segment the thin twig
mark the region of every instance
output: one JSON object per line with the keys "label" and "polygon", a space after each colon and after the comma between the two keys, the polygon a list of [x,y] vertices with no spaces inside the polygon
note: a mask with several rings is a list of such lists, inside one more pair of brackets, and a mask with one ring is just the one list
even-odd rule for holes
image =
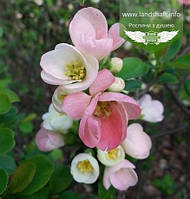
{"label": "thin twig", "polygon": [[174,134],[181,131],[190,127],[190,125],[188,124],[183,126],[182,126],[168,131],[166,132],[151,136],[152,140],[153,139],[164,136]]}
{"label": "thin twig", "polygon": [[190,117],[190,110],[187,108],[186,107],[182,102],[178,96],[176,92],[171,86],[167,85],[165,85],[168,90],[171,94],[174,99],[175,103],[180,107],[178,108],[182,108],[181,109],[186,115]]}

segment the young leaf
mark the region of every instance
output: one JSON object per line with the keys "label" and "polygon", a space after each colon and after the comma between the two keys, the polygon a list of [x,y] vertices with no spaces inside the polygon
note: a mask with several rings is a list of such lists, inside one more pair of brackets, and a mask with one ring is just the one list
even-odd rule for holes
{"label": "young leaf", "polygon": [[9,151],[13,148],[15,144],[14,137],[14,133],[11,129],[5,128],[0,128],[0,154],[1,154],[5,153]]}
{"label": "young leaf", "polygon": [[11,103],[8,96],[4,94],[0,94],[0,114],[4,114],[8,112],[9,111],[11,107]]}
{"label": "young leaf", "polygon": [[123,67],[121,71],[117,74],[117,76],[122,78],[126,80],[132,78],[140,77],[141,76],[145,75],[148,71],[148,66],[143,62],[139,59],[137,58],[132,57],[128,58],[125,58],[123,61]]}
{"label": "young leaf", "polygon": [[53,174],[50,180],[49,184],[50,188],[50,192],[53,193],[58,193],[63,191],[67,188],[68,188],[72,181],[72,177],[70,173],[70,168],[66,166],[57,166],[55,169]]}
{"label": "young leaf", "polygon": [[0,169],[0,195],[6,190],[8,183],[8,174],[7,174],[6,170],[2,169]]}
{"label": "young leaf", "polygon": [[34,164],[30,162],[23,162],[16,170],[13,175],[11,179],[8,191],[8,193],[17,193],[23,191],[31,182],[35,174],[36,168],[35,164]]}
{"label": "young leaf", "polygon": [[178,80],[176,76],[170,73],[166,73],[166,72],[162,74],[158,79],[158,83],[165,83],[174,84],[178,83]]}
{"label": "young leaf", "polygon": [[34,177],[32,181],[29,185],[22,193],[22,195],[30,195],[38,191],[47,184],[53,172],[54,168],[53,164],[46,156],[42,155],[37,155],[25,161],[35,164],[36,168],[36,171]]}

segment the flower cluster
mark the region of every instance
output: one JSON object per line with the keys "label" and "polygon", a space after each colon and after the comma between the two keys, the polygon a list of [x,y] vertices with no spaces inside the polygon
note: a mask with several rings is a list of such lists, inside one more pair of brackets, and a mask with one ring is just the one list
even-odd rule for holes
{"label": "flower cluster", "polygon": [[124,80],[113,75],[119,72],[123,66],[123,61],[119,58],[113,58],[111,59],[109,68],[100,70],[100,61],[113,51],[122,45],[124,41],[119,34],[119,24],[114,24],[109,30],[105,16],[97,9],[90,7],[79,10],[71,21],[69,29],[70,35],[74,46],[64,43],[58,44],[54,50],[48,52],[42,56],[40,64],[42,68],[41,76],[44,81],[49,84],[58,86],[53,95],[52,102],[47,113],[42,116],[43,122],[40,130],[36,136],[36,142],[39,149],[43,151],[50,151],[65,145],[64,139],[68,131],[73,126],[73,120],[80,120],[78,132],[81,140],[88,148],[97,148],[97,159],[91,154],[85,153],[81,153],[75,156],[71,164],[71,173],[75,181],[90,184],[95,182],[99,176],[99,164],[101,163],[105,166],[103,180],[104,187],[107,189],[112,185],[119,190],[125,190],[137,183],[138,179],[137,175],[134,170],[135,166],[126,159],[126,154],[137,159],[143,159],[148,157],[152,145],[150,137],[143,131],[143,127],[137,123],[133,123],[128,126],[128,120],[141,119],[151,122],[160,122],[163,118],[163,105],[158,101],[152,100],[150,95],[147,94],[137,101],[131,97],[126,95],[122,92],[125,87]]}

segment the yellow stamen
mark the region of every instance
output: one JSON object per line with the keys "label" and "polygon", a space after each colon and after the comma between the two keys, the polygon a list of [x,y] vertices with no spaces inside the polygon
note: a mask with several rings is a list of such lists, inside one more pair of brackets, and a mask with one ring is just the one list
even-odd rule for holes
{"label": "yellow stamen", "polygon": [[76,61],[72,61],[71,64],[67,64],[65,70],[65,74],[68,78],[69,76],[69,80],[84,80],[84,79],[86,76],[86,69],[83,65],[80,60],[74,60]]}
{"label": "yellow stamen", "polygon": [[77,165],[78,169],[83,173],[86,174],[91,173],[95,170],[94,169],[91,164],[89,160],[82,160],[84,161],[80,161]]}
{"label": "yellow stamen", "polygon": [[111,160],[109,159],[113,160],[117,159],[119,150],[118,148],[111,150],[107,152],[106,157],[107,160]]}
{"label": "yellow stamen", "polygon": [[98,103],[94,112],[94,116],[101,118],[104,117],[109,117],[112,111],[111,107],[111,103],[109,102],[98,102]]}

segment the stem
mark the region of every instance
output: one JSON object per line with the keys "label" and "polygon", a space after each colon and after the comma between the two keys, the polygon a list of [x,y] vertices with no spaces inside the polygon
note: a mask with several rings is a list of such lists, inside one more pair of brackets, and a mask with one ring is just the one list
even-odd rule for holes
{"label": "stem", "polygon": [[153,139],[164,136],[174,134],[185,129],[189,128],[190,126],[189,124],[182,126],[175,129],[171,130],[167,132],[162,133],[155,135],[151,136],[152,140]]}

